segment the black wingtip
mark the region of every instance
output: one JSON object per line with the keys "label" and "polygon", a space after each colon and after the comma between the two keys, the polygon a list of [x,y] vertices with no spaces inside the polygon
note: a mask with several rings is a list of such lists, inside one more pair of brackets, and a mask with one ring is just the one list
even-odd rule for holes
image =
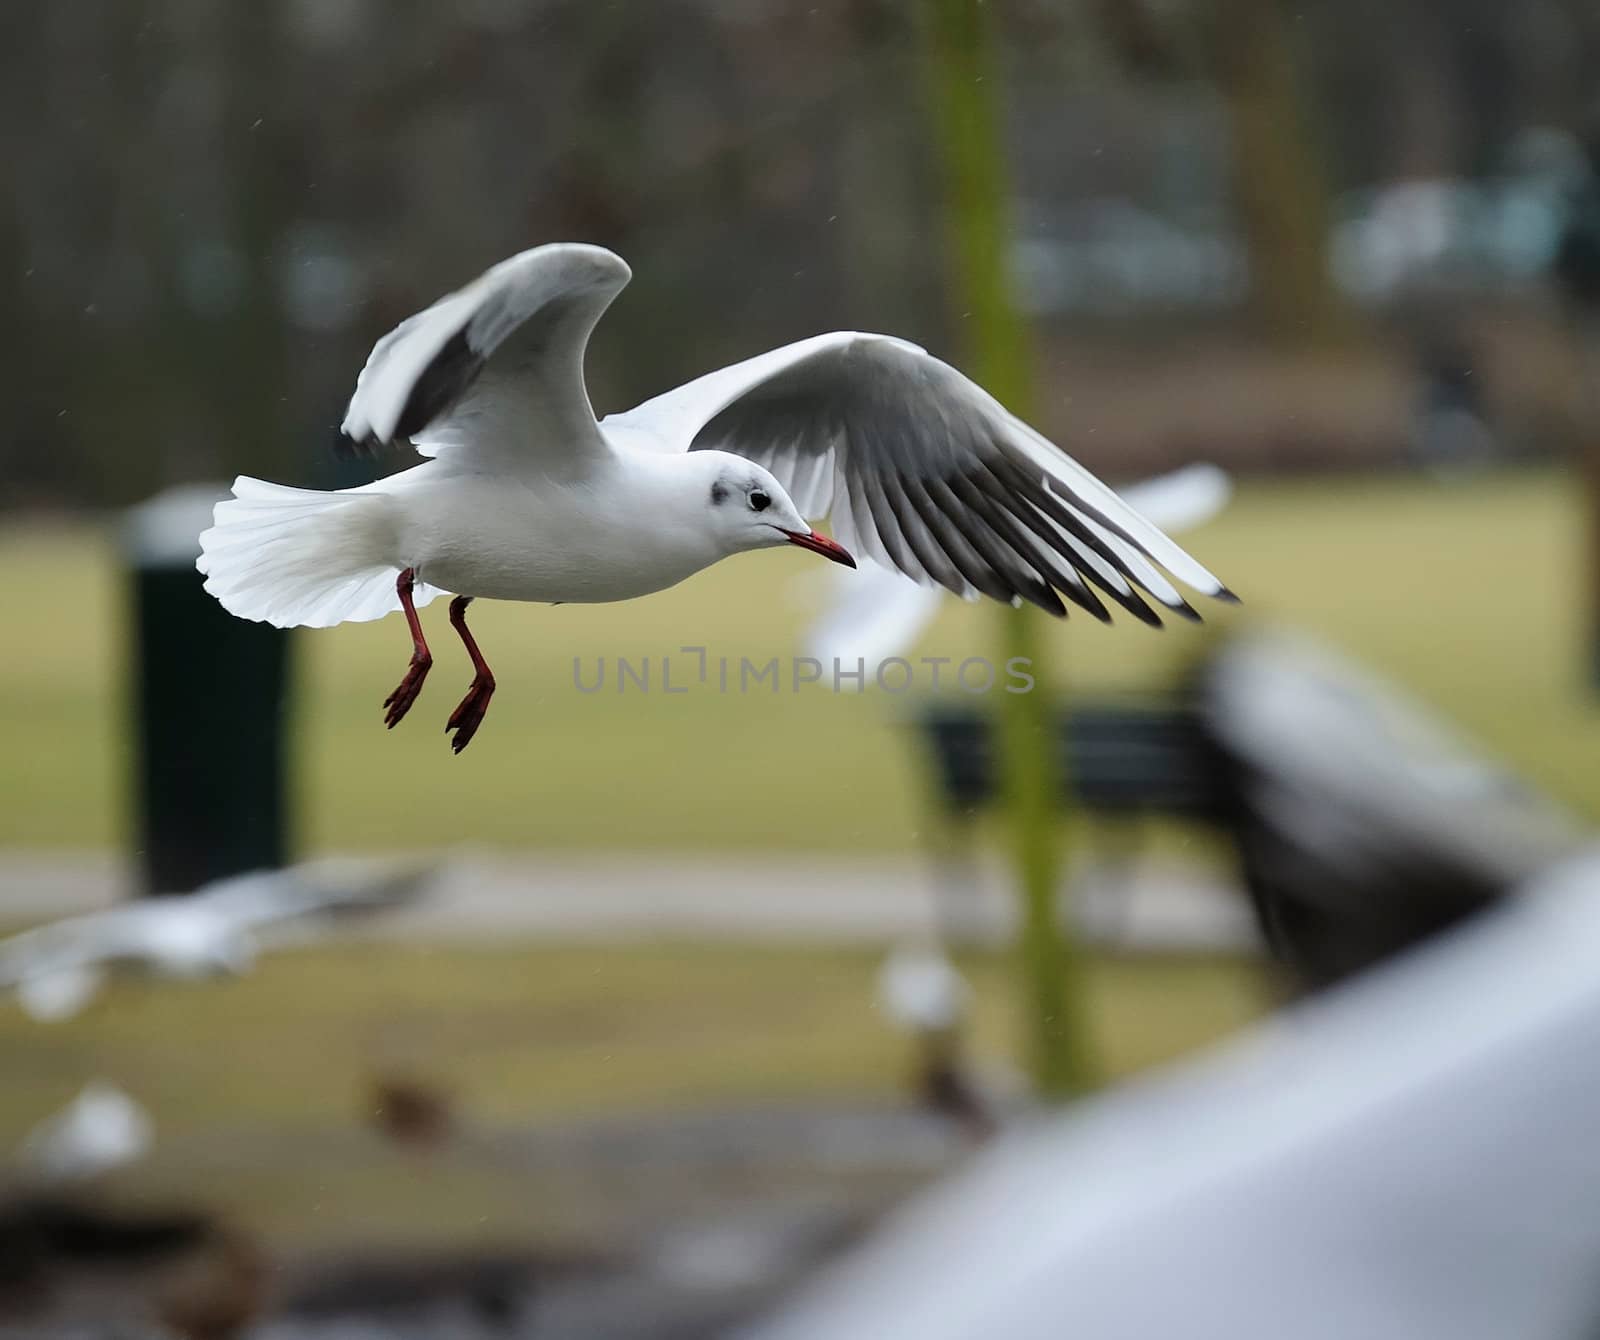
{"label": "black wingtip", "polygon": [[1225,586],[1219,586],[1218,590],[1213,593],[1213,598],[1225,604],[1242,605],[1241,598]]}
{"label": "black wingtip", "polygon": [[1069,582],[1057,583],[1057,591],[1068,601],[1090,614],[1100,623],[1110,625],[1113,621],[1112,614],[1105,604],[1099,600],[1089,588],[1081,582]]}
{"label": "black wingtip", "polygon": [[1165,626],[1159,612],[1130,592],[1131,599],[1118,596],[1117,604],[1148,627],[1160,629]]}
{"label": "black wingtip", "polygon": [[384,444],[371,434],[362,439],[352,438],[341,427],[334,430],[332,436],[332,453],[337,459],[346,460],[375,458],[381,453]]}
{"label": "black wingtip", "polygon": [[418,377],[396,422],[394,436],[400,439],[411,439],[449,410],[482,372],[486,359],[472,348],[464,326],[448,340]]}
{"label": "black wingtip", "polygon": [[1112,611],[1102,605],[1097,606],[1077,599],[1069,592],[1067,597],[1075,605],[1086,612],[1103,625],[1112,626],[1115,621]]}
{"label": "black wingtip", "polygon": [[1044,582],[1019,582],[1016,589],[1021,598],[1054,617],[1067,618],[1067,608],[1053,588]]}

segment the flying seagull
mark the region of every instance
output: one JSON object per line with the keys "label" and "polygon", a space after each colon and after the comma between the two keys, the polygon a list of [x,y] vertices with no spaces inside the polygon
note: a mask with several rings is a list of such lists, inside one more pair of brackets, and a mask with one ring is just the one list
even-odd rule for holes
{"label": "flying seagull", "polygon": [[336,886],[291,870],[262,870],[223,879],[189,894],[145,898],[52,922],[0,941],[0,991],[14,990],[25,1013],[39,1022],[52,1022],[76,1016],[99,993],[109,972],[130,970],[168,978],[197,979],[241,974],[253,967],[263,932],[279,923],[334,914],[382,910],[400,906],[419,894],[424,872],[407,870],[377,877],[358,887]]}
{"label": "flying seagull", "polygon": [[[440,593],[452,593],[448,615],[474,666],[473,682],[445,726],[457,753],[474,737],[496,684],[465,620],[474,597],[552,603],[615,602],[659,591],[732,554],[791,543],[852,567],[851,547],[914,578],[968,597],[1032,603],[1063,617],[1067,600],[1108,621],[1104,596],[1150,625],[1161,621],[1142,595],[1189,619],[1199,617],[1161,569],[1209,597],[1233,598],[1214,576],[1093,476],[957,371],[909,342],[851,331],[817,335],[701,377],[624,413],[597,422],[584,385],[583,360],[591,330],[631,276],[627,264],[602,247],[565,242],[524,251],[402,323],[376,344],[358,380],[341,431],[358,448],[372,450],[409,441],[429,461],[358,488],[318,493],[240,476],[200,540],[205,587],[236,615],[277,625],[323,627],[405,611],[414,650],[406,675],[384,703],[390,728],[409,712],[433,663],[417,611]],[[805,518],[827,517],[837,538],[821,536]]]}

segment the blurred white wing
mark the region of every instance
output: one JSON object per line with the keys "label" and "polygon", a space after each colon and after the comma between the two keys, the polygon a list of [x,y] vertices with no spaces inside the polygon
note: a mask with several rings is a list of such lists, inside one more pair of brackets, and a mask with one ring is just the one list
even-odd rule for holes
{"label": "blurred white wing", "polygon": [[1230,475],[1215,465],[1203,462],[1121,488],[1120,494],[1127,503],[1154,524],[1171,533],[1177,533],[1197,527],[1220,513],[1232,496],[1233,487]]}
{"label": "blurred white wing", "polygon": [[24,977],[16,986],[17,999],[22,1010],[34,1021],[44,1023],[56,1022],[73,1017],[82,1011],[98,993],[104,982],[104,970],[89,964],[80,964],[75,966],[65,966]]}
{"label": "blurred white wing", "polygon": [[402,905],[418,895],[428,875],[427,870],[410,868],[340,881],[305,867],[251,872],[214,883],[183,900],[236,929],[245,930],[293,918],[336,912],[375,911]]}
{"label": "blurred white wing", "polygon": [[393,908],[418,895],[428,875],[424,869],[402,869],[338,882],[293,870],[258,871],[221,880],[190,894],[143,899],[40,926],[0,942],[0,990],[14,989],[24,1010],[39,1021],[62,1019],[78,1012],[104,983],[106,969],[122,963],[161,973],[190,976],[247,969],[255,953],[250,931],[294,917]]}
{"label": "blurred white wing", "polygon": [[[69,975],[137,953],[142,940],[141,924],[149,914],[147,903],[131,903],[97,912],[69,917],[28,930],[0,941],[0,990],[20,988],[25,982],[56,976],[64,983]],[[52,992],[45,986],[39,999],[47,999]],[[60,994],[64,997],[70,993],[63,984]]]}
{"label": "blurred white wing", "polygon": [[830,667],[834,661],[853,666],[858,657],[871,667],[910,648],[935,616],[945,593],[938,587],[920,584],[875,562],[863,561],[855,571],[843,570],[846,580],[840,580],[831,567],[819,573],[826,581],[829,604],[823,613],[803,634],[803,653]]}

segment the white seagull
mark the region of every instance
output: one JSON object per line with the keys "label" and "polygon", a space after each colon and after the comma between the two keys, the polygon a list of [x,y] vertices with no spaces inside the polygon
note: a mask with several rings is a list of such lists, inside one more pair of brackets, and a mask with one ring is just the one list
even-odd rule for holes
{"label": "white seagull", "polygon": [[280,922],[326,914],[391,908],[416,896],[424,876],[415,870],[382,876],[360,887],[331,886],[292,870],[262,870],[220,880],[188,895],[151,897],[45,924],[0,941],[0,991],[14,989],[23,1011],[38,1022],[52,1022],[76,1016],[99,993],[109,972],[133,970],[162,977],[192,979],[242,974],[253,967],[263,930]]}
{"label": "white seagull", "polygon": [[[584,385],[583,360],[591,330],[631,276],[627,264],[605,248],[568,242],[525,250],[401,324],[373,347],[341,428],[359,448],[409,442],[431,460],[356,489],[318,493],[240,476],[200,540],[205,587],[236,615],[281,626],[323,627],[405,611],[414,647],[408,672],[384,705],[391,728],[410,710],[433,662],[416,610],[442,592],[453,593],[449,617],[475,667],[470,689],[445,726],[458,753],[479,728],[496,682],[464,619],[474,597],[552,603],[616,602],[664,589],[732,554],[791,543],[854,567],[847,545],[918,580],[1066,615],[1063,597],[1108,621],[1102,593],[1148,624],[1161,622],[1139,591],[1187,618],[1198,617],[1157,564],[1194,589],[1222,600],[1233,597],[1209,572],[1102,483],[958,372],[914,345],[888,336],[843,331],[815,336],[709,374],[625,412],[597,422]],[[818,534],[805,518],[829,516],[837,541]]]}

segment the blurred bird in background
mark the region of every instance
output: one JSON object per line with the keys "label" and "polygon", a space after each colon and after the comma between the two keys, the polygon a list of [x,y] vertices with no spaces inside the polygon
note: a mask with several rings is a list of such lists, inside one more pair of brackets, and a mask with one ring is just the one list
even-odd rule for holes
{"label": "blurred bird in background", "polygon": [[453,1131],[455,1122],[449,1095],[440,1087],[404,1075],[377,1075],[370,1081],[368,1099],[371,1124],[386,1138],[398,1144],[418,1148],[434,1148],[443,1143]]}
{"label": "blurred bird in background", "polygon": [[963,1036],[971,999],[971,988],[940,946],[930,943],[906,943],[895,948],[885,960],[878,974],[878,998],[882,1012],[912,1040],[915,1050],[914,1088],[920,1107],[953,1121],[970,1139],[982,1140],[994,1133],[1000,1123],[992,1100],[983,1090],[966,1055]]}
{"label": "blurred bird in background", "polygon": [[24,1012],[41,1023],[70,1018],[89,1005],[111,975],[125,973],[184,980],[242,974],[252,968],[268,931],[289,922],[307,923],[336,915],[366,914],[394,909],[421,895],[427,872],[407,869],[338,885],[315,873],[290,869],[259,871],[224,879],[191,893],[143,899],[36,927],[0,942],[0,991],[13,990]]}
{"label": "blurred bird in background", "polygon": [[56,1184],[87,1180],[138,1160],[154,1145],[154,1125],[148,1113],[124,1091],[106,1079],[91,1080],[66,1108],[37,1125],[25,1138],[17,1156],[24,1176],[33,1183]]}

